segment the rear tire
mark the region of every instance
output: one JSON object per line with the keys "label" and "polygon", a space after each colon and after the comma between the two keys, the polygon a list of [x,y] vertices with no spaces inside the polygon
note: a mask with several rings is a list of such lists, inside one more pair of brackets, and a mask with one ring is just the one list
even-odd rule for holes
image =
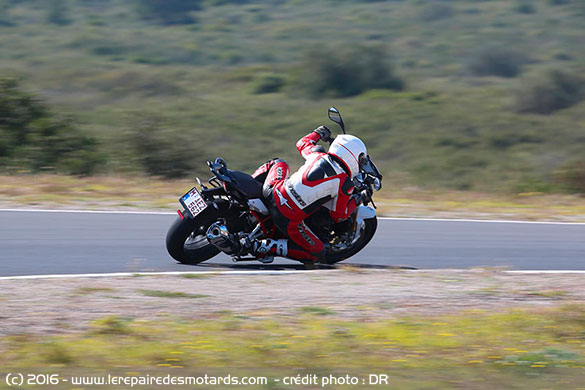
{"label": "rear tire", "polygon": [[208,228],[215,220],[215,218],[206,218],[201,215],[194,219],[186,218],[184,219],[178,218],[169,229],[166,238],[166,246],[169,253],[176,261],[184,264],[195,265],[207,260],[217,255],[220,251],[214,246],[208,242],[205,234]]}
{"label": "rear tire", "polygon": [[361,232],[360,236],[354,244],[350,247],[341,251],[337,252],[333,252],[327,255],[325,259],[321,260],[320,263],[325,264],[334,264],[338,262],[342,261],[353,256],[363,249],[370,241],[373,237],[376,231],[377,227],[377,220],[375,216],[374,218],[366,219],[364,221],[363,231]]}

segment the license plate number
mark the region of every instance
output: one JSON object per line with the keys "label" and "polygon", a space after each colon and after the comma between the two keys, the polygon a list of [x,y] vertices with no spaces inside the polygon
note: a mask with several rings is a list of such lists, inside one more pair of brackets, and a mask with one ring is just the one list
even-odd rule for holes
{"label": "license plate number", "polygon": [[197,189],[193,188],[187,193],[181,197],[180,202],[191,215],[193,218],[200,213],[206,208],[207,208],[207,204]]}

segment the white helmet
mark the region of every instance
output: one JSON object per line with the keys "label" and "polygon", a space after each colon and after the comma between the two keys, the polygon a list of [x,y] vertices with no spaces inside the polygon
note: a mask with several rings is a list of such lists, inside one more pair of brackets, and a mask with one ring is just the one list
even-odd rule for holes
{"label": "white helmet", "polygon": [[336,137],[330,147],[328,153],[336,157],[344,163],[349,170],[352,180],[359,173],[360,167],[360,157],[367,156],[367,152],[365,144],[358,138],[351,135],[343,134]]}

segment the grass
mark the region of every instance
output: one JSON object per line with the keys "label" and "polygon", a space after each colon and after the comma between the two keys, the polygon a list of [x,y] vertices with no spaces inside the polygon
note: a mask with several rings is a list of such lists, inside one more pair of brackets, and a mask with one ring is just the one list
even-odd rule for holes
{"label": "grass", "polygon": [[[196,13],[199,22],[193,25],[161,26],[139,20],[128,2],[113,0],[94,2],[68,2],[70,24],[63,26],[45,24],[47,9],[31,1],[10,2],[11,25],[1,26],[0,74],[22,78],[26,87],[44,96],[57,111],[69,113],[78,127],[97,138],[106,157],[103,173],[133,174],[143,170],[128,138],[131,129],[140,129],[139,117],[161,117],[161,129],[170,141],[180,135],[187,137],[197,169],[192,174],[205,174],[204,160],[218,156],[229,157],[229,165],[246,171],[277,155],[298,166],[301,161],[293,147],[297,138],[326,121],[325,110],[331,104],[339,105],[351,131],[364,139],[387,178],[387,183],[503,193],[564,191],[558,173],[566,162],[583,156],[584,102],[549,115],[517,114],[512,107],[514,98],[527,77],[551,67],[582,74],[585,58],[581,39],[584,29],[579,0],[556,6],[545,0],[535,0],[535,13],[519,14],[510,0],[472,1],[450,1],[448,17],[424,21],[420,18],[433,5],[426,1],[371,1],[313,2],[305,0],[257,1],[243,5],[209,6]],[[371,90],[351,98],[323,97],[314,101],[294,90],[294,84],[287,84],[278,93],[250,94],[259,76],[270,74],[292,81],[308,48],[326,49],[339,44],[384,45],[392,57],[397,74],[406,81],[406,91]],[[474,77],[466,71],[480,49],[503,46],[530,57],[517,78]]]}
{"label": "grass", "polygon": [[324,316],[333,315],[335,312],[329,309],[323,307],[313,306],[305,306],[300,309],[301,313],[311,314],[320,316]]}
{"label": "grass", "polygon": [[146,296],[154,297],[171,298],[186,298],[195,299],[209,297],[209,295],[197,294],[190,294],[182,292],[173,292],[158,290],[141,290],[141,293]]}
{"label": "grass", "polygon": [[430,317],[403,317],[373,321],[354,321],[308,313],[300,317],[288,317],[260,320],[221,312],[210,320],[153,322],[112,317],[97,321],[87,333],[53,336],[17,336],[4,338],[0,344],[0,364],[7,369],[22,369],[57,364],[54,369],[71,371],[118,370],[151,373],[168,370],[176,374],[194,373],[203,368],[208,372],[229,373],[240,372],[271,376],[294,375],[298,372],[314,372],[320,375],[341,374],[366,375],[379,372],[388,373],[395,387],[403,389],[436,388],[454,389],[533,388],[571,389],[581,387],[585,376],[585,307],[576,305],[547,309],[519,310],[491,313],[472,310],[458,314]]}
{"label": "grass", "polygon": [[102,287],[80,287],[82,288],[78,288],[75,292],[75,294],[82,295],[87,295],[95,293],[102,293],[111,292],[109,293],[116,291],[115,289]]}
{"label": "grass", "polygon": [[528,295],[539,296],[547,298],[563,298],[570,294],[568,291],[564,290],[554,290],[550,289],[552,290],[535,291],[527,292],[526,294]]}
{"label": "grass", "polygon": [[208,274],[182,274],[177,276],[187,279],[205,279],[210,277],[210,275]]}

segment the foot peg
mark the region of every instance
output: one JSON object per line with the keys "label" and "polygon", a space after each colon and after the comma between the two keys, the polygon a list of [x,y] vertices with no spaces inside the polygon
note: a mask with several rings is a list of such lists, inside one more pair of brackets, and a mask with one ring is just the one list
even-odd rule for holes
{"label": "foot peg", "polygon": [[274,260],[274,256],[270,255],[260,258],[258,258],[258,262],[259,261],[264,264],[269,264],[273,262]]}

